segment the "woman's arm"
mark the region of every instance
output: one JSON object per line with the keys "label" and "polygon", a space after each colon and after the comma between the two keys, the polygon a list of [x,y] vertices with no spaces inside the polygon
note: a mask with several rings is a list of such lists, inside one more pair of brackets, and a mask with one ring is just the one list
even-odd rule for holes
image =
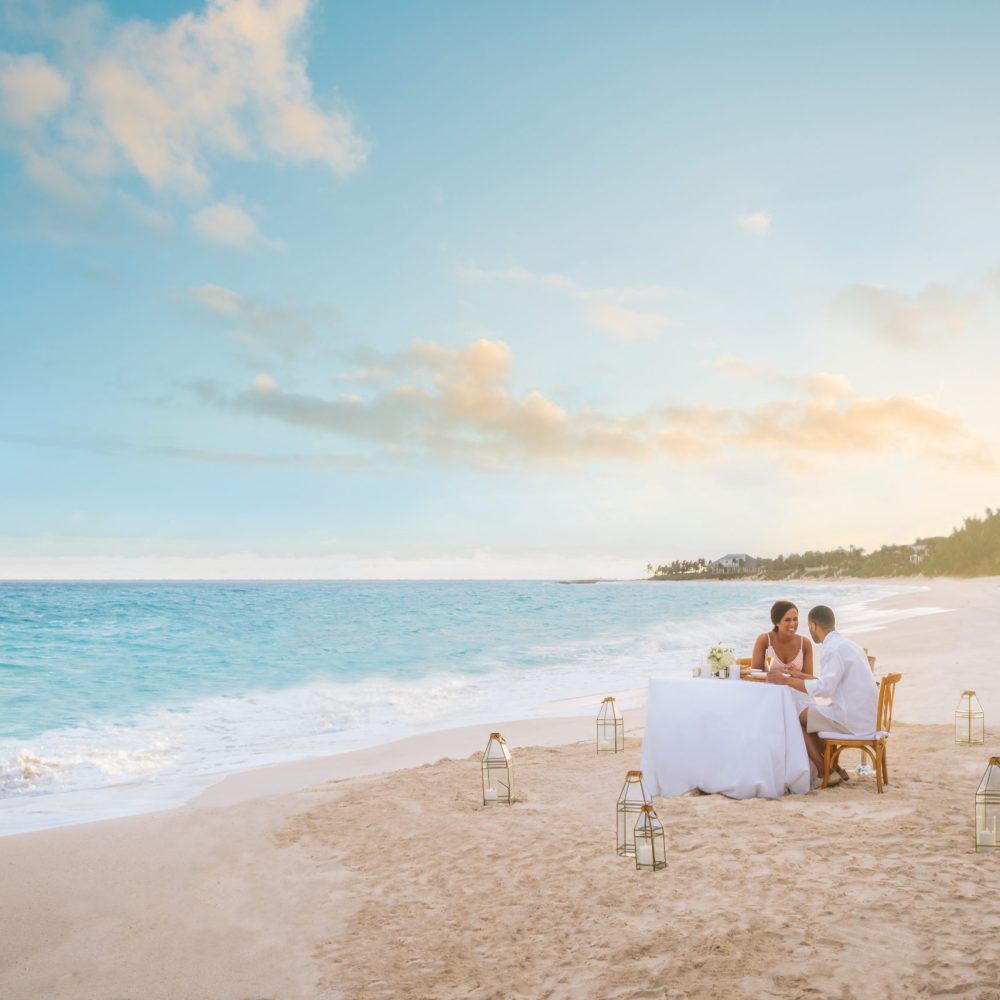
{"label": "woman's arm", "polygon": [[753,649],[751,660],[751,669],[764,670],[764,656],[767,645],[767,633],[758,636]]}

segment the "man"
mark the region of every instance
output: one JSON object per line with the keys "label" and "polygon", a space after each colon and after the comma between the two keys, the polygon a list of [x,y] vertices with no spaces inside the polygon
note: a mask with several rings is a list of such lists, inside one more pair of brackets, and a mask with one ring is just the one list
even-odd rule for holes
{"label": "man", "polygon": [[[819,706],[814,704],[804,709],[800,716],[808,756],[819,776],[823,769],[823,742],[816,734],[822,730],[862,735],[871,734],[875,729],[878,692],[864,649],[837,633],[834,612],[827,606],[816,606],[808,613],[809,634],[820,649],[821,675],[813,677],[794,668],[783,665],[772,668],[767,677],[768,683],[785,684],[810,696],[830,699],[830,705]],[[847,779],[847,773],[840,767],[831,778],[831,783]]]}

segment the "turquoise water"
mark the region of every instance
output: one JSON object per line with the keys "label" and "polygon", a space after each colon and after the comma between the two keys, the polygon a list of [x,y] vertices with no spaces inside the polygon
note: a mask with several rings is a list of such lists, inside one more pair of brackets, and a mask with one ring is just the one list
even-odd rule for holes
{"label": "turquoise water", "polygon": [[[129,800],[120,789],[141,786],[145,809],[161,786],[277,761],[337,752],[450,725],[568,712],[563,700],[643,687],[649,676],[689,671],[710,644],[722,640],[746,650],[767,621],[767,607],[786,590],[775,585],[738,583],[570,585],[496,582],[0,583],[0,823],[21,830],[23,815],[45,816],[43,826],[85,816],[105,814],[93,793],[116,787],[116,812]],[[903,589],[866,584],[808,584],[793,589],[800,604],[831,603],[844,614],[864,616],[867,601]],[[79,792],[91,793],[81,814]]]}

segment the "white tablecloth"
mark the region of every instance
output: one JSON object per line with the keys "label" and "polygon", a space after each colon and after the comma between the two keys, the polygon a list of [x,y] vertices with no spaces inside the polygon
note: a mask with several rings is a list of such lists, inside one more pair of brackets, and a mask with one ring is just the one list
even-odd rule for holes
{"label": "white tablecloth", "polygon": [[650,679],[646,721],[641,757],[644,787],[649,795],[673,796],[695,789],[737,798],[763,797],[778,798],[788,791],[801,794],[810,791],[809,764],[799,720],[796,694],[789,687],[744,681],[708,679]]}

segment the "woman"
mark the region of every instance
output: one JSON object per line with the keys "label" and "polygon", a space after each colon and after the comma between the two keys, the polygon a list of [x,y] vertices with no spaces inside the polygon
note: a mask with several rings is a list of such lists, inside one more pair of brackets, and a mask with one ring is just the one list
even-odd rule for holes
{"label": "woman", "polygon": [[809,675],[813,675],[813,652],[810,640],[797,634],[799,617],[797,608],[791,601],[779,600],[772,605],[770,612],[773,629],[758,636],[754,646],[751,663],[752,669],[765,670],[775,666],[791,666]]}

